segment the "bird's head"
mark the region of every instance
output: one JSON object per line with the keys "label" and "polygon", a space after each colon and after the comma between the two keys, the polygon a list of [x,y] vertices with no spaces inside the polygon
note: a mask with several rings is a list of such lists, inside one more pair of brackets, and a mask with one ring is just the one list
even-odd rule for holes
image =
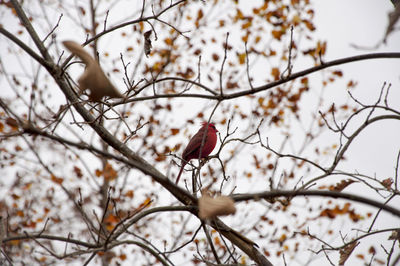
{"label": "bird's head", "polygon": [[213,131],[218,132],[218,131],[213,123],[202,122],[202,126],[205,128],[207,125],[208,123],[208,129],[212,129]]}

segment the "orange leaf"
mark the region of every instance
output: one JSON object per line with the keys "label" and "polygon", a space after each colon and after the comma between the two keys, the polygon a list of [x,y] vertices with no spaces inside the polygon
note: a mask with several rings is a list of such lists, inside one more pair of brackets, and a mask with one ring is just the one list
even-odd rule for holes
{"label": "orange leaf", "polygon": [[234,22],[237,22],[239,20],[243,20],[244,18],[244,16],[240,9],[236,9],[237,13],[234,18]]}
{"label": "orange leaf", "polygon": [[58,184],[62,184],[63,182],[63,178],[59,178],[53,175],[51,175],[51,180],[56,183]]}
{"label": "orange leaf", "polygon": [[279,237],[279,242],[281,242],[281,243],[285,241],[287,239],[287,235],[286,234],[282,234],[280,238]]}
{"label": "orange leaf", "polygon": [[171,131],[171,135],[175,135],[179,133],[180,130],[176,128],[172,128],[170,129]]}
{"label": "orange leaf", "polygon": [[152,198],[148,197],[143,201],[145,202],[141,203],[139,208],[146,207],[144,206],[149,207],[151,203],[151,199]]}
{"label": "orange leaf", "polygon": [[197,14],[197,17],[195,23],[195,25],[198,29],[199,25],[199,21],[203,18],[204,14],[202,10],[200,8]]}
{"label": "orange leaf", "polygon": [[106,223],[115,224],[119,222],[119,221],[118,217],[114,216],[116,215],[110,214],[105,218],[104,222],[105,221]]}
{"label": "orange leaf", "polygon": [[245,23],[242,25],[242,29],[246,29],[250,27],[251,27],[252,23],[252,22],[250,19],[249,21]]}
{"label": "orange leaf", "polygon": [[98,177],[102,176],[102,172],[103,173],[101,170],[97,169],[96,168],[95,175]]}
{"label": "orange leaf", "polygon": [[307,20],[303,20],[303,22],[310,31],[314,31],[315,29],[315,27],[311,21]]}
{"label": "orange leaf", "polygon": [[106,164],[103,170],[103,177],[107,180],[113,180],[117,177],[117,173],[113,168],[111,164],[107,163]]}
{"label": "orange leaf", "polygon": [[17,246],[18,244],[19,246],[20,240],[12,240],[10,241],[11,245]]}
{"label": "orange leaf", "polygon": [[281,31],[274,30],[273,29],[271,33],[274,38],[278,40],[281,40],[281,38],[284,33],[284,32],[280,30]]}
{"label": "orange leaf", "polygon": [[172,46],[173,42],[174,41],[170,38],[166,38],[164,41],[167,45]]}
{"label": "orange leaf", "polygon": [[131,198],[133,198],[134,194],[133,190],[129,190],[129,191],[125,193],[125,196]]}
{"label": "orange leaf", "polygon": [[275,67],[271,69],[271,73],[274,78],[274,80],[279,80],[280,78],[280,72],[278,68]]}
{"label": "orange leaf", "polygon": [[242,54],[238,54],[239,63],[242,64],[244,64],[246,59],[246,54],[244,53],[240,53]]}

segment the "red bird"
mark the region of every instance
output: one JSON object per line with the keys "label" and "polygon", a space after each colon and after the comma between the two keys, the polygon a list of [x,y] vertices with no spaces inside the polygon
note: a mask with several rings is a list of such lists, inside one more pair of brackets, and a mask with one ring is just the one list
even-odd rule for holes
{"label": "red bird", "polygon": [[[183,152],[182,157],[183,161],[176,181],[176,185],[178,183],[181,175],[186,164],[192,159],[204,158],[208,156],[212,152],[216,145],[217,137],[216,132],[218,132],[213,123],[202,122],[202,126],[199,130],[191,139]],[[202,144],[204,135],[205,135],[203,147]],[[201,149],[201,155],[199,154]]]}

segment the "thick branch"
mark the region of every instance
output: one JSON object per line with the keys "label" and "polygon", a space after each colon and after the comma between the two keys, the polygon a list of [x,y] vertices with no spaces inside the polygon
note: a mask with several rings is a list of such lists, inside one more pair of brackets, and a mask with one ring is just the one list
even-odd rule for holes
{"label": "thick branch", "polygon": [[320,190],[276,190],[272,191],[267,191],[258,193],[244,194],[235,194],[231,196],[233,200],[238,201],[254,200],[265,199],[269,199],[277,197],[289,197],[291,198],[297,196],[313,196],[330,197],[337,198],[346,199],[357,202],[362,203],[378,208],[382,209],[396,216],[400,217],[400,210],[370,198],[360,196],[353,194],[341,192],[334,191]]}

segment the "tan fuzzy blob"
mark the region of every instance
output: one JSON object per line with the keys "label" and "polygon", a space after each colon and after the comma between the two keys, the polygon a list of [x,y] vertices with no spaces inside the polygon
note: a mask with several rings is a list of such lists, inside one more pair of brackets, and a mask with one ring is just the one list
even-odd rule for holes
{"label": "tan fuzzy blob", "polygon": [[201,219],[205,219],[214,218],[218,216],[233,214],[237,211],[235,207],[234,202],[230,197],[224,196],[218,196],[214,198],[210,197],[207,193],[204,193],[198,202],[199,210],[199,215]]}
{"label": "tan fuzzy blob", "polygon": [[73,41],[64,41],[63,43],[66,48],[73,54],[79,57],[83,62],[87,66],[84,72],[79,79],[78,82],[81,92],[89,88],[90,92],[89,99],[92,101],[97,102],[101,100],[104,96],[108,96],[112,98],[124,98],[113,85],[104,73],[97,61],[77,43]]}

